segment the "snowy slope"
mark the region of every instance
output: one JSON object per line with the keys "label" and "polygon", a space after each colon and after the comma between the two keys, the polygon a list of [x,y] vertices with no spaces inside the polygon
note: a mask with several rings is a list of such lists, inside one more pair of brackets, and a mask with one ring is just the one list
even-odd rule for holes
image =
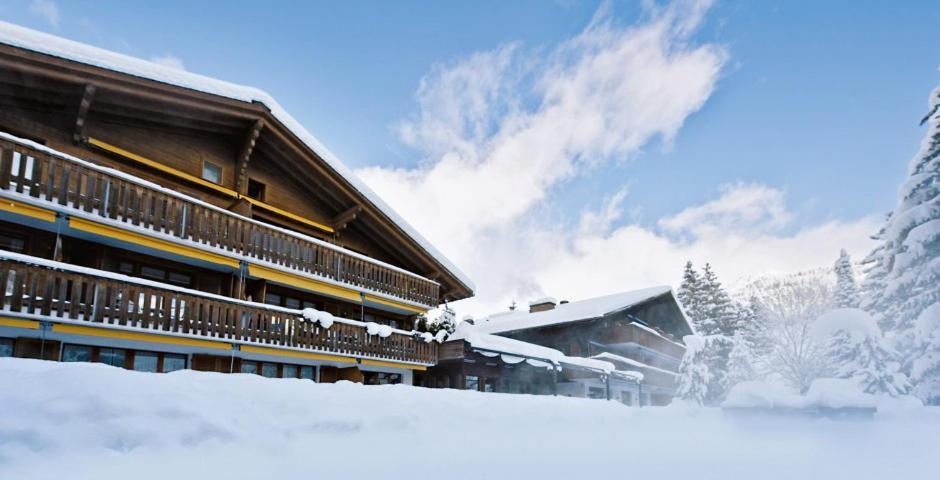
{"label": "snowy slope", "polygon": [[359,191],[460,281],[471,290],[476,290],[473,282],[361,180],[342,162],[282,107],[272,96],[257,88],[235,84],[167,66],[158,64],[0,21],[0,43],[106,69],[210,94],[247,102],[258,102],[264,104],[279,121],[319,156],[335,171]]}
{"label": "snowy slope", "polygon": [[69,364],[0,358],[0,479],[177,479],[444,478],[448,479],[553,478],[760,479],[847,479],[936,478],[940,463],[935,447],[940,439],[940,410],[921,408],[869,422],[844,422],[726,417],[719,411],[675,407],[635,409],[607,401],[425,389],[401,386],[368,387],[346,383],[330,385],[302,381],[184,371],[161,375],[132,372],[95,364]]}

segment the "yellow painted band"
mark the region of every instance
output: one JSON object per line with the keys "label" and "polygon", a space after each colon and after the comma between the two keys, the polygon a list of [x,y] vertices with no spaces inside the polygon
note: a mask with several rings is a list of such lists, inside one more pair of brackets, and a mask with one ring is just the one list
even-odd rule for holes
{"label": "yellow painted band", "polygon": [[103,150],[113,153],[146,166],[199,185],[219,192],[236,199],[239,195],[233,190],[184,172],[118,147],[94,138],[89,138],[88,143]]}
{"label": "yellow painted band", "polygon": [[71,334],[138,341],[156,343],[172,344],[195,347],[227,350],[231,350],[231,344],[227,343],[178,337],[174,336],[136,332],[98,327],[92,327],[64,324],[55,324],[53,327],[53,332],[67,334]]}
{"label": "yellow painted band", "polygon": [[88,143],[94,146],[146,166],[198,185],[214,190],[234,198],[243,198],[253,205],[268,211],[307,225],[332,233],[334,229],[330,227],[252,198],[240,195],[236,191],[168,166],[159,162],[128,151],[95,138],[89,138]]}
{"label": "yellow painted band", "polygon": [[349,363],[356,363],[356,358],[325,354],[273,348],[265,347],[259,347],[247,345],[242,345],[239,350],[243,352],[262,354],[276,356],[282,356],[308,359],[315,360],[329,361]]}
{"label": "yellow painted band", "polygon": [[428,311],[428,308],[423,308],[378,297],[366,294],[365,299],[368,301],[381,304],[415,313],[424,313]]}
{"label": "yellow painted band", "polygon": [[330,233],[334,232],[333,228],[290,212],[260,201],[250,197],[242,196],[239,197],[246,200],[253,205],[260,208],[295,221],[323,230]]}
{"label": "yellow painted band", "polygon": [[38,321],[18,319],[14,318],[4,317],[0,317],[0,326],[12,327],[30,329],[36,330],[40,328],[40,324]]}
{"label": "yellow painted band", "polygon": [[427,370],[427,366],[391,362],[367,359],[362,359],[361,362],[362,365],[366,365],[384,367],[399,368],[403,368],[413,370],[423,371]]}
{"label": "yellow painted band", "polygon": [[69,217],[69,226],[75,229],[159,250],[230,267],[236,269],[240,267],[239,261],[231,258],[163,240],[105,225],[75,217]]}
{"label": "yellow painted band", "polygon": [[294,287],[345,299],[359,304],[361,298],[359,292],[350,289],[337,286],[303,277],[278,270],[254,264],[249,264],[248,270],[250,276],[264,279]]}
{"label": "yellow painted band", "polygon": [[4,199],[0,201],[0,210],[30,217],[49,222],[56,222],[56,216],[55,212],[41,208],[11,200]]}

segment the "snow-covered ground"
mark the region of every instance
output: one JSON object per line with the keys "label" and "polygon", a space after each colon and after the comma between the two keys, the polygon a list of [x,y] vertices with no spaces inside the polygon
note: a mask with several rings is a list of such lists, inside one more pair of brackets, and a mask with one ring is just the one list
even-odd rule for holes
{"label": "snow-covered ground", "polygon": [[733,417],[718,410],[677,407],[633,409],[607,401],[423,389],[404,386],[363,386],[349,383],[317,384],[305,381],[181,371],[168,374],[139,373],[95,364],[71,364],[0,358],[0,479],[65,478],[99,479],[278,478],[537,478],[774,479],[876,479],[939,478],[940,409],[919,407],[878,414],[874,421]]}

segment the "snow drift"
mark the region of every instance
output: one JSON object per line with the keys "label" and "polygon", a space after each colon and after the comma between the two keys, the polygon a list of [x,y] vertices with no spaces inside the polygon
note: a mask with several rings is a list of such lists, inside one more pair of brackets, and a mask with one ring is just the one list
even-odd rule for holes
{"label": "snow drift", "polygon": [[725,417],[716,409],[658,408],[635,409],[608,401],[426,389],[404,386],[364,386],[350,383],[318,384],[306,381],[182,371],[166,374],[146,374],[94,364],[69,364],[0,358],[0,479],[109,478],[177,479],[188,478],[576,478],[625,475],[665,479],[692,478],[927,478],[940,467],[935,448],[940,436],[940,411],[924,408],[911,409],[906,415],[866,422],[842,422]]}

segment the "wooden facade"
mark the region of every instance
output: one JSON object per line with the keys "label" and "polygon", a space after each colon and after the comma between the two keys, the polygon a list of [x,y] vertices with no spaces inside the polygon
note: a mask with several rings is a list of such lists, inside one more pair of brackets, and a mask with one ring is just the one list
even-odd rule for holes
{"label": "wooden facade", "polygon": [[[444,302],[472,296],[472,286],[393,215],[379,205],[330,159],[262,102],[202,91],[52,54],[0,43],[0,252],[0,342],[18,356],[93,359],[120,357],[126,366],[162,370],[183,351],[189,368],[306,378],[312,365],[321,381],[346,379],[375,383],[396,382],[437,362],[437,347],[412,333],[416,316]],[[304,308],[328,313],[338,320],[328,327],[300,316]],[[368,322],[394,327],[389,336],[368,335]]]}

